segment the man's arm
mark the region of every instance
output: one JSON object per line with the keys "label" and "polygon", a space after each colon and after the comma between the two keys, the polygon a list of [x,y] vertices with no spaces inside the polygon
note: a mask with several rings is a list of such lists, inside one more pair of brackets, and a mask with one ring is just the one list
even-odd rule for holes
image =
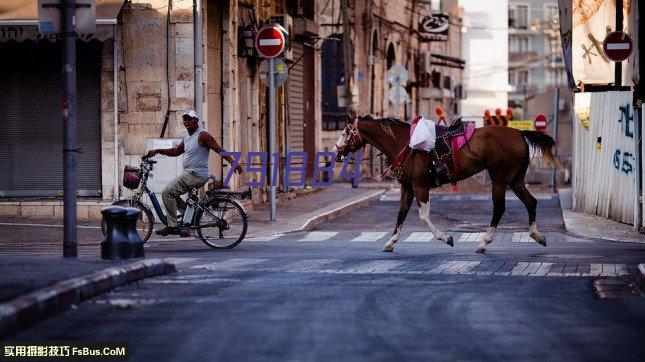
{"label": "man's arm", "polygon": [[[222,152],[226,152],[208,132],[205,131],[200,133],[198,140],[199,144],[210,149],[219,154]],[[226,159],[232,166],[235,160],[230,156],[222,156],[222,158]],[[241,174],[243,170],[241,166],[237,164],[235,171]]]}
{"label": "man's arm", "polygon": [[149,151],[147,155],[147,157],[152,157],[157,154],[160,154],[172,157],[176,157],[184,153],[184,145],[183,140],[177,147],[165,149],[154,149]]}

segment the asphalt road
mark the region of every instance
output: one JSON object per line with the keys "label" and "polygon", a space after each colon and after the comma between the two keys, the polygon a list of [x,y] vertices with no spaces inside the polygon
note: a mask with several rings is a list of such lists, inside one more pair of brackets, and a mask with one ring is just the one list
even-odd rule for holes
{"label": "asphalt road", "polygon": [[[379,251],[389,235],[397,205],[395,201],[383,201],[344,218],[323,224],[318,230],[247,241],[230,251],[210,251],[197,241],[151,244],[146,248],[148,257],[170,257],[179,266],[176,274],[135,283],[91,300],[14,337],[18,340],[128,340],[132,361],[275,360],[499,360],[643,360],[645,356],[645,299],[632,293],[628,286],[637,264],[645,261],[645,245],[579,239],[561,232],[561,219],[554,199],[541,202],[538,216],[549,243],[546,249],[525,236],[525,215],[519,203],[509,202],[508,228],[499,233],[486,254],[474,254],[477,235],[489,213],[477,200],[435,200],[433,210],[449,210],[454,219],[464,221],[452,228],[447,217],[434,217],[456,237],[453,249],[426,235],[414,209],[393,254]],[[626,292],[613,299],[599,299],[593,281],[624,281]]]}

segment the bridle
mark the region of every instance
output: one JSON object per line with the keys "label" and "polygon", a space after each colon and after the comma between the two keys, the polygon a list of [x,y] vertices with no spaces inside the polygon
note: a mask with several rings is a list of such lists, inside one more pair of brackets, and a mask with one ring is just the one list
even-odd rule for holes
{"label": "bridle", "polygon": [[348,136],[343,145],[338,145],[338,143],[335,144],[337,152],[341,153],[348,147],[351,149],[358,149],[362,143],[362,147],[366,147],[361,136],[358,128],[359,118],[356,118],[355,121],[347,125],[348,131]]}

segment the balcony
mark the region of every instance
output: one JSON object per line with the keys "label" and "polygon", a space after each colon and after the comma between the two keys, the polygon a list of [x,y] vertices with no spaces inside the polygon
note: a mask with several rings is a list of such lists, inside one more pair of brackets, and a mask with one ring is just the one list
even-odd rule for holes
{"label": "balcony", "polygon": [[533,51],[529,52],[509,52],[509,62],[529,62],[536,61],[538,60],[538,56],[537,52]]}
{"label": "balcony", "polygon": [[536,94],[538,89],[536,85],[522,84],[513,86],[516,88],[513,91],[509,92],[508,97],[509,101],[525,100],[532,97]]}

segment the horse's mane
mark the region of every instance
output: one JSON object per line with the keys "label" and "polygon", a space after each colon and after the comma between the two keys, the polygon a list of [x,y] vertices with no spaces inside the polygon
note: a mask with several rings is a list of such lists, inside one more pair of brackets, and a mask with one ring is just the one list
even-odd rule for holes
{"label": "horse's mane", "polygon": [[396,136],[392,130],[391,126],[393,125],[397,126],[410,127],[410,124],[402,120],[392,117],[376,118],[369,114],[364,116],[358,117],[362,120],[378,121],[382,129],[389,135],[394,139],[397,140]]}

